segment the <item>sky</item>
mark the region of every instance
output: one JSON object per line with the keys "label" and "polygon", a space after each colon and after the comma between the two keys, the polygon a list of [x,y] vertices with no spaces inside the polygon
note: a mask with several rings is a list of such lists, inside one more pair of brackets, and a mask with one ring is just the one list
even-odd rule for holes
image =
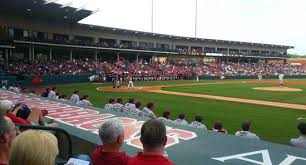
{"label": "sky", "polygon": [[[197,38],[217,39],[261,43],[276,44],[294,46],[289,52],[295,54],[306,55],[306,0],[197,0],[198,7],[197,18]],[[152,0],[58,0],[57,3],[65,4],[71,2],[73,7],[78,7],[85,6],[86,9],[94,10],[99,8],[98,12],[79,22],[81,23],[142,31],[151,32]],[[196,0],[153,0],[153,32],[157,33],[181,36],[190,37],[195,37],[195,4]]]}

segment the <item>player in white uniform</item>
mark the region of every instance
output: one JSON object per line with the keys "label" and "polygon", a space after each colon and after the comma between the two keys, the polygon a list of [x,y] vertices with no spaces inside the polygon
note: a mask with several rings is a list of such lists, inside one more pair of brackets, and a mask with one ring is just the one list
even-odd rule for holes
{"label": "player in white uniform", "polygon": [[262,74],[260,72],[258,75],[258,80],[261,81],[262,81]]}
{"label": "player in white uniform", "polygon": [[188,123],[185,119],[185,114],[184,113],[180,113],[178,117],[179,118],[174,121],[176,124],[183,125],[188,125]]}
{"label": "player in white uniform", "polygon": [[136,108],[134,102],[134,98],[129,98],[128,103],[126,103],[123,109],[123,112],[127,114],[131,114],[132,112],[132,110]]}
{"label": "player in white uniform", "polygon": [[250,129],[251,123],[247,121],[245,122],[243,122],[242,125],[242,131],[237,131],[235,134],[235,136],[238,136],[242,138],[249,139],[255,139],[260,140],[260,138],[255,134],[249,131]]}
{"label": "player in white uniform", "polygon": [[131,80],[133,80],[131,76],[128,76],[127,80],[128,78],[128,87],[129,89],[131,85],[132,88],[134,88],[133,81]]}
{"label": "player in white uniform", "polygon": [[145,113],[147,118],[152,119],[156,119],[156,117],[153,111],[153,110],[155,106],[153,102],[148,102],[147,107],[144,107],[143,110],[144,114]]}
{"label": "player in white uniform", "polygon": [[283,86],[283,82],[284,74],[283,73],[279,73],[278,78],[279,78],[280,86],[281,88]]}
{"label": "player in white uniform", "polygon": [[202,125],[203,119],[203,117],[199,115],[198,115],[196,116],[195,117],[195,121],[191,122],[189,125],[190,127],[199,128],[206,130],[207,130],[207,128],[203,123]]}
{"label": "player in white uniform", "polygon": [[163,116],[158,118],[157,120],[164,122],[162,123],[169,122],[174,123],[172,122],[174,121],[170,120],[170,112],[168,111],[164,111],[163,114]]}
{"label": "player in white uniform", "polygon": [[306,123],[302,122],[298,124],[298,127],[297,127],[301,134],[301,136],[297,138],[291,139],[290,142],[291,145],[302,148],[306,148]]}

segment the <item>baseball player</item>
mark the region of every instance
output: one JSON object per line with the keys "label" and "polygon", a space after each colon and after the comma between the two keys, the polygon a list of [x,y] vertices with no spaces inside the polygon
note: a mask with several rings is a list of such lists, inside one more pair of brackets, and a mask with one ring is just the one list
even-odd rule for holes
{"label": "baseball player", "polygon": [[127,78],[129,83],[128,82],[128,87],[129,89],[131,85],[132,88],[134,88],[133,81],[131,80],[133,80],[131,76],[127,76],[129,77]]}
{"label": "baseball player", "polygon": [[278,78],[279,78],[280,86],[281,88],[283,86],[283,82],[284,74],[283,73],[279,73]]}
{"label": "baseball player", "polygon": [[260,72],[258,75],[258,80],[261,81],[262,79],[262,74]]}

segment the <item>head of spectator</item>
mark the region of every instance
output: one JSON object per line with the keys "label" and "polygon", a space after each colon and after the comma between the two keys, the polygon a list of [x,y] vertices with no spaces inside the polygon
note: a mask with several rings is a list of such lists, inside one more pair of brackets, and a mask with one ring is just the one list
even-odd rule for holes
{"label": "head of spectator", "polygon": [[54,91],[58,88],[54,87],[51,87],[53,88],[50,90]]}
{"label": "head of spectator", "polygon": [[81,92],[78,90],[74,90],[73,94],[79,94]]}
{"label": "head of spectator", "polygon": [[147,108],[151,110],[151,111],[154,110],[155,106],[154,102],[151,101],[147,103]]}
{"label": "head of spectator", "polygon": [[140,101],[138,101],[135,103],[135,107],[139,109],[140,109],[141,105],[142,105]]}
{"label": "head of spectator", "polygon": [[115,99],[109,99],[108,103],[110,104],[114,104],[115,103]]}
{"label": "head of spectator", "polygon": [[242,130],[245,131],[249,131],[251,126],[251,122],[247,121],[246,121],[242,123]]}
{"label": "head of spectator", "polygon": [[227,133],[227,130],[223,128],[223,123],[220,121],[216,121],[214,125],[214,129],[216,132]]}
{"label": "head of spectator", "polygon": [[50,88],[46,88],[45,91],[45,92],[49,92],[48,93],[52,90]]}
{"label": "head of spectator", "polygon": [[123,104],[123,99],[121,98],[117,98],[116,102],[120,104]]}
{"label": "head of spectator", "polygon": [[28,130],[23,132],[16,137],[12,144],[11,149],[9,163],[11,165],[29,164],[34,165],[38,165],[42,164],[47,165],[54,165],[55,163],[56,156],[57,156],[59,152],[58,147],[58,143],[57,139],[52,133],[45,131]]}
{"label": "head of spectator", "polygon": [[16,129],[15,125],[9,118],[4,116],[0,116],[0,164],[8,164],[9,158],[10,150],[12,143],[16,136]]}
{"label": "head of spectator", "polygon": [[128,103],[134,104],[134,98],[130,97],[128,100]]}
{"label": "head of spectator", "polygon": [[142,144],[143,144],[143,149],[144,153],[147,153],[158,154],[162,155],[163,153],[164,148],[167,142],[166,129],[164,123],[155,119],[150,119],[143,124],[141,130],[141,135],[140,139]]}
{"label": "head of spectator", "polygon": [[167,119],[170,119],[170,112],[168,111],[164,111],[163,113],[163,117]]}
{"label": "head of spectator", "polygon": [[89,96],[90,95],[83,95],[81,99],[82,100],[87,100]]}
{"label": "head of spectator", "polygon": [[103,150],[105,151],[114,152],[118,152],[124,141],[124,131],[123,126],[121,122],[117,120],[108,120],[101,125],[99,129],[99,135],[103,144]]}
{"label": "head of spectator", "polygon": [[36,90],[32,89],[34,90],[31,90],[31,94],[37,95],[36,94]]}
{"label": "head of spectator", "polygon": [[0,114],[2,115],[6,115],[7,113],[11,113],[14,107],[13,106],[13,102],[12,102],[9,100],[1,100],[0,103]]}
{"label": "head of spectator", "polygon": [[298,124],[297,128],[299,131],[301,135],[306,136],[306,123],[304,122],[302,122]]}
{"label": "head of spectator", "polygon": [[195,117],[195,121],[202,123],[203,121],[203,117],[200,115],[196,115]]}
{"label": "head of spectator", "polygon": [[59,96],[59,99],[66,99],[67,95],[65,94],[63,94]]}
{"label": "head of spectator", "polygon": [[182,120],[185,119],[185,113],[180,113],[178,117],[178,118]]}

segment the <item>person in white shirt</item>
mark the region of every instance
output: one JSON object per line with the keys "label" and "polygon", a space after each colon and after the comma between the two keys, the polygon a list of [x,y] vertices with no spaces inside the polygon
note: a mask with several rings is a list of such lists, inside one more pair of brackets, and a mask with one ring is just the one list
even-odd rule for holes
{"label": "person in white shirt", "polygon": [[170,118],[170,114],[172,114],[168,111],[164,111],[163,114],[163,116],[158,118],[157,120],[164,122],[162,123],[168,122],[172,122],[173,123],[172,119],[171,121]]}
{"label": "person in white shirt", "polygon": [[85,106],[92,106],[92,104],[88,99],[89,96],[88,95],[84,95],[83,97],[82,95],[81,102],[80,100],[77,104]]}
{"label": "person in white shirt", "polygon": [[154,102],[148,102],[147,105],[148,106],[143,108],[143,112],[145,113],[147,118],[152,119],[156,119],[156,117],[153,111],[155,107],[155,106]]}
{"label": "person in white shirt", "polygon": [[206,130],[207,130],[207,128],[203,123],[203,117],[200,115],[196,115],[195,117],[195,121],[191,122],[189,125],[190,127],[199,128]]}
{"label": "person in white shirt", "polygon": [[250,129],[251,123],[248,121],[246,121],[242,123],[242,130],[240,131],[238,131],[234,134],[237,136],[242,137],[240,138],[251,139],[255,139],[260,140],[260,138],[255,134],[249,131]]}
{"label": "person in white shirt", "polygon": [[123,106],[124,108],[123,103],[123,99],[121,98],[117,98],[116,102],[113,106],[109,107],[109,110],[117,112],[123,112]]}
{"label": "person in white shirt", "polygon": [[133,115],[141,117],[146,118],[146,114],[142,111],[140,110],[141,106],[141,102],[137,101],[135,104],[135,108],[131,110],[130,114]]}
{"label": "person in white shirt", "polygon": [[302,148],[306,148],[306,123],[304,122],[302,122],[298,124],[297,128],[301,134],[298,138],[296,138],[290,139],[290,142],[289,143],[294,146]]}
{"label": "person in white shirt", "polygon": [[218,132],[227,134],[228,133],[226,129],[223,128],[223,123],[220,121],[216,121],[213,128],[209,129],[215,132]]}
{"label": "person in white shirt", "polygon": [[128,88],[130,88],[130,87],[134,88],[133,82],[133,78],[130,76],[128,76],[127,80],[128,78]]}
{"label": "person in white shirt", "polygon": [[134,98],[129,98],[129,99],[128,103],[126,103],[123,109],[123,112],[127,114],[130,114],[132,110],[132,109],[136,108],[134,102]]}
{"label": "person in white shirt", "polygon": [[56,99],[56,91],[55,93],[56,87],[52,87],[51,91],[49,92],[47,97],[51,99]]}
{"label": "person in white shirt", "polygon": [[176,124],[183,125],[188,125],[188,123],[185,119],[185,113],[180,113],[178,117],[179,118],[174,121]]}
{"label": "person in white shirt", "polygon": [[115,100],[113,99],[109,99],[108,103],[105,105],[104,109],[106,110],[110,110],[111,107],[115,104]]}
{"label": "person in white shirt", "polygon": [[73,94],[70,98],[70,101],[73,103],[77,104],[80,100],[80,98],[78,94],[81,92],[79,90],[75,90]]}

